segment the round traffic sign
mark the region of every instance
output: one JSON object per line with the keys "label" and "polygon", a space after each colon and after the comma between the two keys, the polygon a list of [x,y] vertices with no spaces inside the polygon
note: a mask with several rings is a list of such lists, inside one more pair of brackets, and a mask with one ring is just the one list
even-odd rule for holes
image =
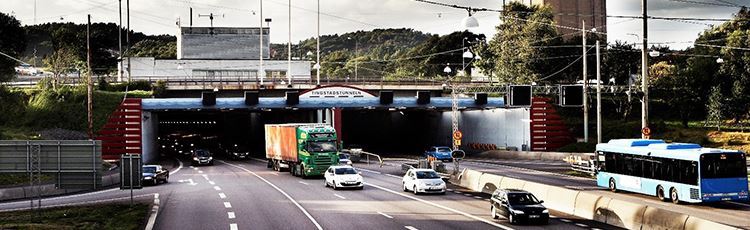
{"label": "round traffic sign", "polygon": [[646,136],[650,136],[651,134],[651,129],[648,127],[643,127],[642,130],[642,134]]}
{"label": "round traffic sign", "polygon": [[460,159],[464,158],[466,154],[465,153],[463,150],[454,150],[451,154],[452,158],[456,159]]}
{"label": "round traffic sign", "polygon": [[453,135],[454,140],[458,140],[462,139],[463,135],[461,131],[459,130],[458,130],[454,132]]}

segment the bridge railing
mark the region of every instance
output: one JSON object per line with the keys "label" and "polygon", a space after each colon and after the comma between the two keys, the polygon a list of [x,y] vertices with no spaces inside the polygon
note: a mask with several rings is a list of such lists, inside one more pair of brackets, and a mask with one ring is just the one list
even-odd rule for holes
{"label": "bridge railing", "polygon": [[[158,81],[165,81],[168,85],[189,86],[203,85],[208,86],[235,85],[249,85],[260,84],[260,78],[256,77],[218,76],[178,77],[143,76],[133,77],[132,80],[144,80],[154,83]],[[356,84],[369,85],[402,85],[406,84],[411,85],[440,86],[444,84],[443,80],[423,77],[416,77],[394,78],[377,77],[369,76],[371,77],[345,78],[339,78],[321,77],[320,84]],[[293,76],[290,83],[286,77],[280,76],[268,77],[264,79],[264,85],[271,85],[306,84],[313,85],[317,84],[317,80],[315,76]],[[465,84],[487,84],[487,81],[473,81],[465,80],[453,81]]]}

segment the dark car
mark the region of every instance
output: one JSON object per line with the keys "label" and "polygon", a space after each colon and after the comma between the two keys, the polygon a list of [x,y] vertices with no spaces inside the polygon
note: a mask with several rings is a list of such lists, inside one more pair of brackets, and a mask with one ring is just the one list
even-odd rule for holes
{"label": "dark car", "polygon": [[245,147],[241,145],[236,144],[232,144],[234,145],[231,145],[227,148],[226,153],[231,159],[236,160],[247,159],[249,156],[249,150]]}
{"label": "dark car", "polygon": [[144,165],[142,170],[142,180],[144,183],[146,182],[150,183],[154,185],[158,184],[159,182],[168,183],[169,177],[169,170],[166,169],[159,165]]}
{"label": "dark car", "polygon": [[205,149],[198,149],[193,152],[192,157],[192,165],[213,165],[214,162],[213,155],[211,152]]}
{"label": "dark car", "polygon": [[543,201],[538,200],[533,194],[523,190],[511,189],[498,189],[493,193],[490,201],[491,203],[491,216],[495,219],[497,219],[501,216],[506,217],[511,224],[530,222],[545,224],[549,223],[549,211],[542,205]]}

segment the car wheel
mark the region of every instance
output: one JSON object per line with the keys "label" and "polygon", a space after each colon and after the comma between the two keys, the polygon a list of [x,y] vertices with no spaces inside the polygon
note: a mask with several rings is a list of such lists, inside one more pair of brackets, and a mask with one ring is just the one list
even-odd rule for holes
{"label": "car wheel", "polygon": [[657,196],[659,200],[664,201],[666,201],[667,200],[665,194],[664,195],[664,190],[662,186],[660,184],[657,188],[656,195]]}
{"label": "car wheel", "polygon": [[338,188],[335,181],[332,181],[332,186],[334,190],[338,190]]}
{"label": "car wheel", "polygon": [[494,205],[492,206],[491,207],[491,215],[493,219],[498,219],[499,217],[496,212]]}
{"label": "car wheel", "polygon": [[403,184],[402,188],[403,186],[403,191],[406,192],[408,192],[408,190],[405,184],[406,183],[401,183]]}
{"label": "car wheel", "polygon": [[164,181],[164,183],[168,183],[169,181],[168,182],[169,178],[168,176],[167,176]]}
{"label": "car wheel", "polygon": [[610,178],[609,183],[609,190],[613,192],[617,192],[617,190],[615,180],[614,178]]}
{"label": "car wheel", "polygon": [[325,187],[329,187],[329,185],[327,181],[327,180],[324,179],[324,183]]}
{"label": "car wheel", "polygon": [[509,223],[514,224],[517,222],[517,221],[513,214],[509,214],[508,217]]}
{"label": "car wheel", "polygon": [[364,188],[364,186],[360,187],[359,186],[358,190],[363,190]]}
{"label": "car wheel", "polygon": [[674,188],[672,188],[670,193],[671,195],[670,197],[672,201],[672,203],[677,204],[681,203],[680,202],[677,190]]}
{"label": "car wheel", "polygon": [[413,190],[412,190],[415,195],[419,195],[419,193],[416,186],[417,185],[413,186]]}

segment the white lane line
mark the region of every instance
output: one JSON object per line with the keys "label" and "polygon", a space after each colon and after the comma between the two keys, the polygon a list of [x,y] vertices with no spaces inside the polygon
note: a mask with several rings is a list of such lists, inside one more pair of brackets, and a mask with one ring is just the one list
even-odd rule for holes
{"label": "white lane line", "polygon": [[453,191],[453,192],[458,194],[462,194],[462,192],[458,191]]}
{"label": "white lane line", "polygon": [[218,186],[214,186],[213,188],[218,191],[219,191],[223,190]]}
{"label": "white lane line", "polygon": [[152,230],[155,224],[156,219],[159,211],[159,195],[160,194],[156,193],[154,195],[154,203],[152,207],[151,214],[148,219],[147,224],[144,229],[147,230]]}
{"label": "white lane line", "polygon": [[393,217],[382,212],[376,212],[379,214],[389,219],[393,219]]}
{"label": "white lane line", "polygon": [[384,191],[404,197],[410,199],[417,201],[437,207],[457,214],[462,215],[468,218],[476,220],[481,221],[489,225],[495,226],[495,227],[507,230],[513,230],[513,228],[501,225],[489,220],[484,219],[468,213],[461,211],[445,206],[429,201],[419,198],[401,193],[384,187],[369,183],[366,184]]}
{"label": "white lane line", "polygon": [[226,199],[227,196],[223,193],[220,193],[218,194],[221,199]]}
{"label": "white lane line", "polygon": [[468,197],[471,197],[472,195],[467,193],[466,194],[462,194]]}
{"label": "white lane line", "polygon": [[231,219],[235,219],[236,217],[234,212],[228,212],[227,215],[228,213],[228,218]]}
{"label": "white lane line", "polygon": [[321,225],[310,215],[310,213],[295,200],[288,194],[282,190],[277,186],[259,175],[258,174],[243,167],[223,161],[218,161],[220,162],[231,166],[242,170],[252,174],[256,177],[263,181],[267,184],[275,189],[283,195],[288,199],[303,212],[310,221],[315,225],[318,230],[322,230],[323,229]]}
{"label": "white lane line", "polygon": [[235,223],[231,223],[230,226],[230,230],[238,230],[238,225]]}
{"label": "white lane line", "polygon": [[223,203],[226,209],[227,208],[232,208],[232,206],[230,202],[223,202]]}
{"label": "white lane line", "polygon": [[201,170],[199,170],[198,173],[202,174],[205,173]]}
{"label": "white lane line", "polygon": [[482,199],[482,197],[478,196],[474,196],[475,199]]}
{"label": "white lane line", "polygon": [[573,222],[567,219],[558,219],[561,221],[566,223],[570,223]]}
{"label": "white lane line", "polygon": [[169,176],[170,175],[174,174],[178,172],[182,169],[184,165],[183,166],[183,162],[178,159],[174,158],[178,161],[179,165],[178,168],[171,172],[169,172]]}
{"label": "white lane line", "polygon": [[188,166],[190,167],[188,168],[195,169],[195,167],[191,165],[192,166]]}
{"label": "white lane line", "polygon": [[310,185],[307,183],[302,181],[298,181],[299,183],[305,185]]}
{"label": "white lane line", "polygon": [[579,223],[574,224],[579,227],[586,228],[590,227],[589,226],[585,224]]}
{"label": "white lane line", "polygon": [[410,230],[418,230],[418,229],[412,226],[403,226],[407,229]]}
{"label": "white lane line", "polygon": [[210,181],[210,180],[207,175],[206,176],[205,174],[201,176],[208,181]]}
{"label": "white lane line", "polygon": [[597,228],[591,228],[591,230],[601,230],[603,229]]}
{"label": "white lane line", "polygon": [[271,174],[278,176],[279,174],[275,172],[271,172]]}
{"label": "white lane line", "polygon": [[332,194],[335,196],[341,199],[346,199],[346,198],[338,194]]}
{"label": "white lane line", "polygon": [[446,189],[446,191],[455,191],[452,189]]}
{"label": "white lane line", "polygon": [[215,185],[215,182],[213,181],[209,181],[209,184],[214,185]]}

